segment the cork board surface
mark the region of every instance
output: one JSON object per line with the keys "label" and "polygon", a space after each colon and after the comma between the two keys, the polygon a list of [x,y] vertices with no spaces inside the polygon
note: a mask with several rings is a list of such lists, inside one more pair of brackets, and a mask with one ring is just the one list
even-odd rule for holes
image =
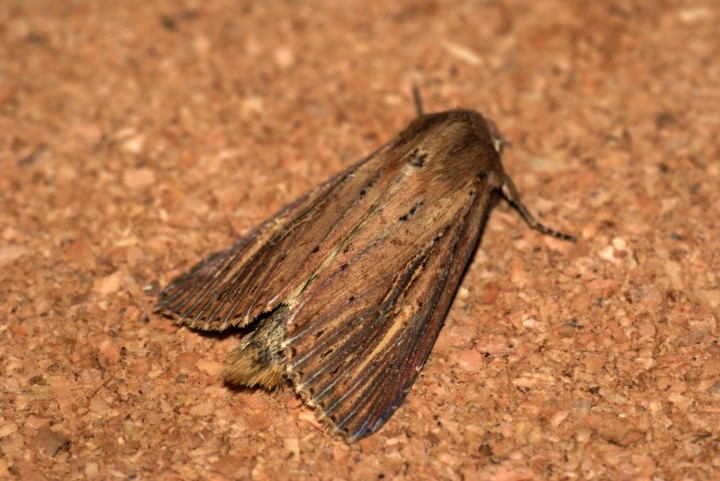
{"label": "cork board surface", "polygon": [[[591,2],[550,0],[482,1],[321,1],[306,5],[281,1],[181,0],[176,2],[4,0],[0,7],[0,479],[408,479],[489,480],[580,479],[698,480],[720,478],[720,286],[720,154],[719,12],[713,1]],[[578,235],[577,245],[549,238],[527,228],[514,210],[500,202],[491,214],[483,238],[427,364],[404,403],[380,432],[351,446],[328,435],[290,388],[276,392],[230,389],[220,379],[223,357],[238,344],[237,335],[210,336],[182,328],[151,312],[156,294],[165,283],[206,255],[223,247],[302,193],[396,135],[415,115],[409,90],[418,83],[429,112],[461,106],[486,113],[513,144],[503,159],[531,210],[552,226]]]}

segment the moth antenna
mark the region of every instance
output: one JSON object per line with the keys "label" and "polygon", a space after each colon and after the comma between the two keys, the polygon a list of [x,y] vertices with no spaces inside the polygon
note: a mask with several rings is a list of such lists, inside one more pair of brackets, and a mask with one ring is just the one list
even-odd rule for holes
{"label": "moth antenna", "polygon": [[419,88],[416,84],[414,84],[412,90],[413,97],[418,117],[423,116],[424,114],[423,102],[421,96]]}
{"label": "moth antenna", "polygon": [[537,220],[529,211],[522,201],[518,191],[511,178],[506,174],[504,177],[501,187],[502,194],[507,201],[518,210],[526,223],[532,228],[546,235],[552,236],[556,238],[573,242],[577,241],[576,237],[566,234],[560,232],[549,228]]}

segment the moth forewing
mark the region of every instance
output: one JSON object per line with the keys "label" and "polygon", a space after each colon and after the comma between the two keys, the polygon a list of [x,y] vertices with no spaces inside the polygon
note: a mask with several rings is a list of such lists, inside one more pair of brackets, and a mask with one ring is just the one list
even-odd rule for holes
{"label": "moth forewing", "polygon": [[210,257],[170,284],[161,295],[157,310],[174,318],[178,323],[210,330],[222,330],[231,325],[250,325],[251,330],[225,362],[224,378],[231,383],[275,388],[288,378],[302,398],[334,432],[355,440],[379,430],[403,400],[428,356],[483,229],[493,193],[500,190],[531,226],[546,234],[570,238],[544,227],[529,214],[499,160],[500,138],[479,113],[465,110],[420,115],[390,143],[303,196],[225,251]]}

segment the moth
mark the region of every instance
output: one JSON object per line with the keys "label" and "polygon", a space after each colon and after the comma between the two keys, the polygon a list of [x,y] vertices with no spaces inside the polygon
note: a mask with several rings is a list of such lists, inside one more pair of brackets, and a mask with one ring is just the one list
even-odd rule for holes
{"label": "moth", "polygon": [[160,295],[156,310],[182,325],[206,331],[222,331],[236,325],[250,330],[225,360],[223,378],[230,384],[275,389],[288,382],[332,432],[353,441],[377,431],[400,405],[428,357],[467,266],[475,250],[496,193],[500,194],[519,212],[529,226],[547,235],[573,241],[572,237],[543,226],[526,209],[511,178],[504,172],[500,155],[504,143],[493,124],[475,111],[459,109],[426,115],[416,93],[417,118],[394,139],[293,202],[222,251],[213,254],[171,282]]}

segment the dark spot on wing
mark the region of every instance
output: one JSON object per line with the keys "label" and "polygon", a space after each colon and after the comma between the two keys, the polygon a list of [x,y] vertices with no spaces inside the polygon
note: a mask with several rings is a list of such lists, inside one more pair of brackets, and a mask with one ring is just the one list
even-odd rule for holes
{"label": "dark spot on wing", "polygon": [[404,222],[408,220],[412,215],[414,215],[417,210],[420,206],[422,206],[423,202],[421,201],[413,206],[408,212],[399,218],[400,221]]}
{"label": "dark spot on wing", "polygon": [[416,147],[407,157],[407,163],[415,167],[421,168],[424,166],[425,162],[429,155],[429,153],[425,152],[421,152]]}

